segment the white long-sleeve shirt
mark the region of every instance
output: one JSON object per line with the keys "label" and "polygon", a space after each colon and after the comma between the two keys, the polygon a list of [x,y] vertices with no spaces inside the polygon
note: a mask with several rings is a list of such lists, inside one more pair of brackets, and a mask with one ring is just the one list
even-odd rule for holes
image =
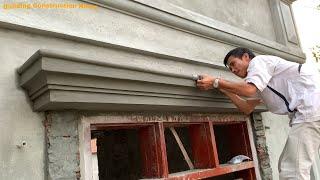
{"label": "white long-sleeve shirt", "polygon": [[250,61],[245,80],[246,82],[255,84],[259,91],[258,93],[270,111],[276,114],[288,114],[291,120],[291,124],[295,124],[305,122],[320,121],[320,77],[317,68],[310,64],[303,64],[300,68],[298,63],[291,62],[275,56],[260,55],[255,57]]}

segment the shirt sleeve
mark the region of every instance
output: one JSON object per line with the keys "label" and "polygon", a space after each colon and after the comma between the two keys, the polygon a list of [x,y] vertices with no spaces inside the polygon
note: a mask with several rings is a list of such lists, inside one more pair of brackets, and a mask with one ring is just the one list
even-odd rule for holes
{"label": "shirt sleeve", "polygon": [[266,88],[270,80],[271,79],[275,69],[275,63],[272,61],[268,61],[268,59],[266,58],[261,57],[257,56],[250,61],[247,72],[247,75],[245,79],[245,82],[249,83],[253,83],[259,90],[261,92]]}

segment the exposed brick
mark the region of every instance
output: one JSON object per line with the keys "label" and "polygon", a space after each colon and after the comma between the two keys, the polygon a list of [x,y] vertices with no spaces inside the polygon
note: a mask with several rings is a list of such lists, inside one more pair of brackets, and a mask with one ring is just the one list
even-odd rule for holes
{"label": "exposed brick", "polygon": [[270,163],[270,159],[267,148],[266,143],[265,131],[263,123],[261,114],[259,113],[255,113],[251,116],[253,127],[253,132],[255,139],[256,146],[258,159],[259,159],[259,165],[260,169],[261,177],[263,180],[272,180],[272,171]]}
{"label": "exposed brick", "polygon": [[261,120],[262,120],[262,117],[260,113],[254,113],[253,116],[254,121]]}
{"label": "exposed brick", "polygon": [[263,130],[259,130],[255,132],[256,136],[260,136],[265,137],[265,131]]}
{"label": "exposed brick", "polygon": [[79,140],[78,138],[77,119],[78,121],[76,113],[69,111],[61,111],[59,112],[47,112],[47,118],[45,123],[46,135],[47,148],[48,170],[48,179],[80,179],[80,170],[79,163],[80,165],[79,150]]}

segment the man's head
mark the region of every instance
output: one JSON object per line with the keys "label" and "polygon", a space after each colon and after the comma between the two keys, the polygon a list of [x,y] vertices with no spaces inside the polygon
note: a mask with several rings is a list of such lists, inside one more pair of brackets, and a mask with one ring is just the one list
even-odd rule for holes
{"label": "man's head", "polygon": [[247,75],[247,70],[250,60],[254,58],[255,56],[252,51],[246,48],[239,47],[232,50],[225,56],[224,61],[224,65],[229,68],[231,72],[238,76],[242,78],[245,78]]}

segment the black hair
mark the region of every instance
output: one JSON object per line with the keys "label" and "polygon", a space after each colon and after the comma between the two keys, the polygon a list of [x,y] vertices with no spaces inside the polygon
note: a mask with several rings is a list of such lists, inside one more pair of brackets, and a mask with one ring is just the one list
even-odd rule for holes
{"label": "black hair", "polygon": [[250,59],[253,59],[255,56],[255,54],[250,50],[246,48],[241,47],[237,47],[239,48],[236,48],[228,52],[224,59],[224,65],[227,66],[227,63],[230,56],[237,57],[237,58],[241,58],[243,55],[243,54],[247,53],[248,54]]}

